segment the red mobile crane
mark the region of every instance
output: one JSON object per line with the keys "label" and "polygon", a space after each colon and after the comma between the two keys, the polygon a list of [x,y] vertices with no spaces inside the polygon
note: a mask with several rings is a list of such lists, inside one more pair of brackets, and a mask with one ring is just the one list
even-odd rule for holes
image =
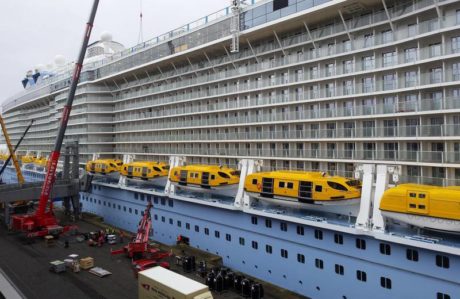
{"label": "red mobile crane", "polygon": [[71,110],[76,90],[83,64],[84,57],[86,53],[99,1],[100,0],[94,0],[89,20],[87,23],[82,45],[77,62],[76,62],[66,104],[63,110],[60,127],[55,142],[54,149],[51,153],[47,166],[47,172],[39,200],[38,208],[34,214],[20,215],[12,216],[12,228],[26,233],[28,237],[44,236],[50,234],[60,234],[74,228],[74,226],[60,226],[53,212],[53,205],[50,196],[55,180],[56,171],[61,149]]}
{"label": "red mobile crane", "polygon": [[145,209],[144,214],[139,224],[136,236],[132,240],[129,244],[118,250],[111,250],[111,255],[126,254],[128,257],[133,259],[133,265],[135,265],[137,260],[154,260],[156,261],[170,256],[170,254],[165,252],[160,251],[149,244],[149,237],[152,227],[151,213],[150,212],[152,205],[151,201],[149,200]]}

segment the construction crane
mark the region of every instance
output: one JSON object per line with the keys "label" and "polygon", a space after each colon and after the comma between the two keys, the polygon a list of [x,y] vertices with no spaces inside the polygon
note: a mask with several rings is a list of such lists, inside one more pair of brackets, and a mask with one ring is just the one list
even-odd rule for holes
{"label": "construction crane", "polygon": [[[0,115],[0,123],[6,143],[10,154],[10,158],[13,160],[13,164],[15,168],[17,174],[18,184],[23,185],[25,181],[23,176],[18,162],[15,153],[17,146],[13,149],[9,136],[7,132],[6,126],[2,117]],[[2,173],[4,167],[5,169],[10,160],[6,160],[2,168]],[[26,132],[26,134],[28,130],[27,128]]]}
{"label": "construction crane", "polygon": [[34,214],[20,215],[16,215],[12,216],[12,228],[18,231],[25,232],[27,237],[33,237],[64,233],[76,227],[74,226],[60,226],[53,212],[53,205],[50,196],[54,185],[58,161],[60,156],[60,152],[64,138],[75,94],[83,65],[83,61],[85,56],[98,6],[100,0],[94,0],[88,23],[87,24],[80,52],[74,70],[72,80],[69,90],[67,101],[63,109],[61,121],[54,147],[47,164],[47,172],[39,200],[38,208]]}
{"label": "construction crane", "polygon": [[[31,120],[31,121],[17,143],[13,150],[13,154],[10,153],[9,157],[7,159],[0,170],[0,179],[11,159],[16,159],[16,157],[12,158],[18,148],[22,142],[24,138],[33,124],[35,120]],[[21,170],[16,168],[17,176],[19,184],[23,184],[24,182],[24,178],[23,178]],[[0,115],[0,123],[2,124],[2,128],[4,135],[7,136],[6,129],[5,127],[4,129],[4,124],[3,120]],[[9,137],[8,139],[5,137],[5,140],[7,140],[7,144],[9,142]]]}

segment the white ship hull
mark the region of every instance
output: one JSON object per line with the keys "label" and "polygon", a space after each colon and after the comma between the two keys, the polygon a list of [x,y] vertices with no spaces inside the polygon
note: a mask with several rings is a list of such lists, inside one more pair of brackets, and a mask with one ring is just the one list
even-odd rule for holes
{"label": "white ship hull", "polygon": [[460,221],[456,220],[439,218],[432,217],[420,215],[409,214],[393,212],[386,211],[382,211],[382,215],[386,217],[418,227],[449,232],[453,232],[460,233]]}
{"label": "white ship hull", "polygon": [[153,183],[158,185],[162,185],[162,186],[166,185],[167,179],[168,181],[168,176],[159,176],[161,177],[157,177],[149,179],[144,179],[136,177],[126,177],[127,180],[130,181],[138,183],[143,183],[141,182],[149,183]]}
{"label": "white ship hull", "polygon": [[246,192],[250,197],[272,204],[277,205],[300,209],[313,210],[333,213],[347,215],[356,216],[359,211],[359,205],[360,199],[358,198],[345,200],[329,201],[313,201],[313,203],[304,203],[300,202],[295,198],[280,196],[276,196],[272,198],[262,196],[258,193]]}
{"label": "white ship hull", "polygon": [[226,185],[215,187],[213,187],[205,188],[199,185],[194,185],[190,184],[184,185],[180,184],[177,182],[171,182],[173,185],[182,190],[187,190],[193,192],[207,193],[219,195],[224,196],[235,197],[237,193],[238,189],[238,184]]}

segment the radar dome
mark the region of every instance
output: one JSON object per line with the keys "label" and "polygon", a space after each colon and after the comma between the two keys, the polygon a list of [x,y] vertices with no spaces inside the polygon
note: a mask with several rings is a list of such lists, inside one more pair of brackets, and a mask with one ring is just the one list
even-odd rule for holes
{"label": "radar dome", "polygon": [[108,42],[112,41],[112,34],[110,32],[106,31],[105,31],[101,34],[100,39],[103,42]]}
{"label": "radar dome", "polygon": [[59,66],[61,66],[65,64],[66,60],[64,56],[62,55],[56,55],[54,60],[56,65]]}

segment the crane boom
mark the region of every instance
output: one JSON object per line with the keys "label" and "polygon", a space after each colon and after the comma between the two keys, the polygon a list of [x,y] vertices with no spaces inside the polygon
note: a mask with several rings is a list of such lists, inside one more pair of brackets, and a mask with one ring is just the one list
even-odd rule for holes
{"label": "crane boom", "polygon": [[[28,237],[40,236],[48,234],[51,230],[55,231],[58,226],[57,221],[52,210],[52,202],[50,199],[51,192],[54,185],[58,161],[60,156],[60,152],[64,138],[75,94],[83,65],[83,62],[89,42],[90,37],[99,2],[99,0],[94,0],[91,12],[87,24],[78,58],[76,62],[68,95],[67,100],[62,113],[61,121],[53,150],[50,155],[47,165],[47,171],[40,195],[37,211],[32,215],[27,215],[13,216],[12,219],[13,228],[22,231],[29,232]],[[66,231],[70,227],[65,227],[60,231]]]}
{"label": "crane boom", "polygon": [[[26,135],[33,124],[34,120],[31,120],[31,121],[26,129],[17,143],[13,150],[13,153],[15,153],[18,148],[22,142],[22,141]],[[0,170],[0,177],[1,177],[8,164],[12,158],[12,157],[11,153],[10,155],[4,163],[1,169]],[[22,176],[22,173],[20,169],[19,168],[19,172],[17,173],[18,179],[19,182],[19,177]]]}
{"label": "crane boom", "polygon": [[[13,164],[16,170],[18,182],[21,185],[23,185],[25,181],[23,176],[18,162],[15,153],[15,149],[13,149],[9,136],[7,132],[6,126],[2,117],[0,115],[0,123],[3,133],[10,155],[11,159],[13,160]],[[7,164],[5,161],[5,168]]]}

